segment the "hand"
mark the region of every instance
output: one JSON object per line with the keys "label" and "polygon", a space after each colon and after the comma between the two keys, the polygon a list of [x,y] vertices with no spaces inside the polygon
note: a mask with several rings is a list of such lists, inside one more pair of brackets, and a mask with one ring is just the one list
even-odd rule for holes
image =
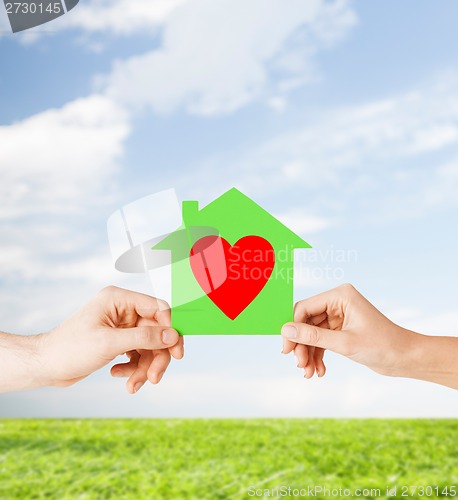
{"label": "hand", "polygon": [[420,378],[416,365],[423,363],[418,357],[423,346],[422,339],[430,338],[405,329],[393,323],[379,311],[351,285],[347,284],[297,303],[294,312],[294,323],[288,323],[282,328],[283,342],[283,352],[288,353],[294,350],[300,368],[304,368],[306,378],[311,378],[316,370],[318,376],[324,376],[326,368],[322,359],[326,348],[364,365],[381,374],[395,376],[405,376]]}
{"label": "hand", "polygon": [[150,296],[110,286],[104,289],[92,300],[77,313],[49,333],[38,336],[37,358],[42,379],[40,385],[53,385],[63,387],[73,384],[109,363],[119,355],[126,353],[131,361],[114,365],[110,371],[113,376],[128,377],[127,388],[130,393],[136,393],[147,379],[153,383],[159,383],[171,359],[171,355],[177,359],[183,358],[183,340],[174,329],[170,328],[170,309],[166,303]]}

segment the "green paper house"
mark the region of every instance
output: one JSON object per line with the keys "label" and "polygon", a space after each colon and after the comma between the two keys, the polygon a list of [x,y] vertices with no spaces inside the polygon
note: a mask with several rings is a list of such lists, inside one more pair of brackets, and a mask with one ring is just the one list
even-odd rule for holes
{"label": "green paper house", "polygon": [[[283,323],[293,320],[293,300],[294,248],[310,248],[310,245],[249,198],[233,187],[228,191],[200,210],[197,201],[184,201],[182,205],[183,225],[152,248],[155,250],[167,250],[172,252],[172,325],[181,334],[195,335],[204,334],[236,335],[243,334],[279,334]],[[198,240],[206,236],[225,238],[230,245],[247,236],[258,236],[270,243],[275,254],[275,262],[272,273],[259,293],[247,307],[233,319],[227,316],[206,294],[194,275],[190,258],[191,249]]]}

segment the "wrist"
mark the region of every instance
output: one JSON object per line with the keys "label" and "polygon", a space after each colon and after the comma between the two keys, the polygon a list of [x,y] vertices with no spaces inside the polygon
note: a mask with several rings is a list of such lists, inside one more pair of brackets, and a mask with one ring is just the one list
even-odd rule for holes
{"label": "wrist", "polygon": [[414,351],[414,358],[411,371],[406,376],[417,379],[436,383],[456,389],[458,389],[458,366],[456,362],[458,358],[458,340],[456,337],[436,336],[432,336],[420,334],[416,334],[416,345]]}
{"label": "wrist", "polygon": [[33,389],[49,385],[45,360],[46,358],[45,351],[46,339],[48,334],[36,334],[38,335],[26,336],[21,337],[22,348],[21,348],[23,364],[24,382],[28,385],[23,389]]}
{"label": "wrist", "polygon": [[[450,368],[455,362],[456,356],[447,341],[447,337],[431,336],[425,335],[401,328],[403,336],[405,341],[401,349],[399,349],[399,362],[397,372],[391,375],[402,377],[435,382],[450,386],[456,385],[456,376]],[[446,359],[451,357],[453,361]],[[453,384],[453,377],[455,377],[455,381]]]}
{"label": "wrist", "polygon": [[409,378],[422,378],[421,375],[424,370],[427,359],[427,347],[425,341],[426,336],[400,327],[402,342],[398,350],[399,360],[397,373],[392,374],[395,376]]}
{"label": "wrist", "polygon": [[[60,338],[59,326],[49,332],[42,334],[36,336],[36,342],[35,349],[36,355],[34,361],[34,365],[39,376],[35,382],[37,387],[47,386],[60,387],[67,387],[84,377],[69,377],[69,353],[63,348],[63,344]],[[75,358],[75,352],[71,357]]]}
{"label": "wrist", "polygon": [[392,323],[392,328],[386,330],[387,334],[387,342],[380,351],[373,368],[379,373],[386,376],[412,378],[417,378],[418,373],[421,369],[425,350],[422,339],[423,335],[417,333],[406,329]]}
{"label": "wrist", "polygon": [[41,356],[43,335],[34,335],[30,336],[9,334],[0,333],[0,357],[3,373],[8,375],[0,378],[0,392],[5,392],[31,389],[46,385],[44,374],[41,364],[42,354]]}
{"label": "wrist", "polygon": [[53,386],[54,384],[51,373],[51,368],[49,362],[50,357],[49,352],[49,345],[50,333],[41,333],[43,334],[38,334],[32,337],[33,341],[33,347],[32,345],[33,354],[31,358],[31,364],[34,375],[34,381],[35,387]]}

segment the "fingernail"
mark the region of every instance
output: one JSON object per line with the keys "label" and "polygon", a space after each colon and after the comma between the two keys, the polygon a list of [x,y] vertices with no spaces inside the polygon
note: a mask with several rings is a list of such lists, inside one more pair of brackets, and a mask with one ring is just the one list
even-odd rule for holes
{"label": "fingernail", "polygon": [[176,343],[176,337],[177,333],[175,330],[171,329],[167,329],[163,331],[162,335],[162,339],[165,344],[172,344]]}
{"label": "fingernail", "polygon": [[137,382],[134,387],[134,393],[137,393],[144,384],[144,382]]}
{"label": "fingernail", "polygon": [[112,375],[113,377],[117,377],[119,378],[123,376],[122,372],[120,371],[119,371],[115,370],[117,371],[112,371]]}
{"label": "fingernail", "polygon": [[289,325],[282,327],[282,335],[283,335],[288,338],[297,338],[298,334],[296,327]]}
{"label": "fingernail", "polygon": [[158,384],[161,380],[165,372],[165,370],[161,372],[160,372],[157,378],[157,382]]}

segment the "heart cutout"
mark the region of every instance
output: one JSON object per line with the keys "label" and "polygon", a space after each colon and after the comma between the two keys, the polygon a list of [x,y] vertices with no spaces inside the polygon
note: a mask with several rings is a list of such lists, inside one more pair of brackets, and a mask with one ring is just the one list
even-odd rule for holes
{"label": "heart cutout", "polygon": [[197,241],[190,250],[190,262],[194,276],[205,293],[224,314],[233,320],[253,301],[265,286],[272,273],[275,263],[275,253],[271,244],[265,239],[259,236],[246,236],[240,239],[232,246],[224,238],[217,236],[205,236]]}

